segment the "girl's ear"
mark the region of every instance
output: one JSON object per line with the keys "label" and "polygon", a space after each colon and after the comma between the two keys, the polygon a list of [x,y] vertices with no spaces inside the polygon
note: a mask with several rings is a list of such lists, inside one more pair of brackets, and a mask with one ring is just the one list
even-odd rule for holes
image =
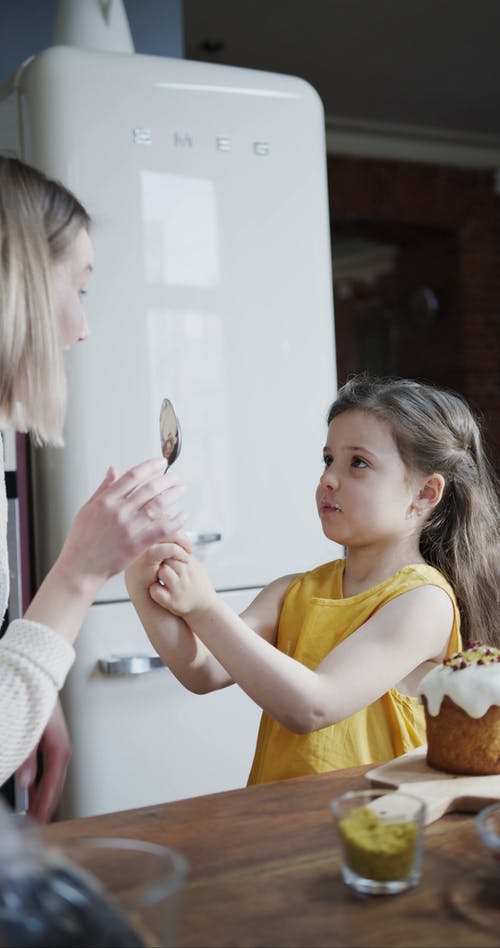
{"label": "girl's ear", "polygon": [[435,473],[426,479],[425,483],[420,489],[414,505],[422,511],[433,509],[440,501],[442,497],[445,485],[445,479],[441,474]]}

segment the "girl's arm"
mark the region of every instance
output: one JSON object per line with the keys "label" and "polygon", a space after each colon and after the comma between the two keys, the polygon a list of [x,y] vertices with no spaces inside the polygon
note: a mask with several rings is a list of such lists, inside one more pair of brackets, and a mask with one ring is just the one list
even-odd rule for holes
{"label": "girl's arm", "polygon": [[180,560],[187,559],[188,554],[182,547],[172,544],[162,544],[151,547],[125,570],[125,580],[130,599],[152,644],[165,664],[187,689],[199,695],[223,688],[233,683],[232,679],[203,643],[192,631],[182,618],[169,612],[154,602],[149,594],[149,587],[154,584],[162,559],[173,556]]}
{"label": "girl's arm", "polygon": [[[174,543],[166,543],[152,546],[125,571],[125,579],[130,598],[150,640],[163,661],[182,684],[192,692],[202,694],[223,688],[234,683],[232,677],[204,643],[181,617],[170,612],[163,606],[153,601],[149,589],[156,585],[157,575],[162,562],[170,557],[180,563],[187,563],[189,556],[185,549]],[[292,577],[286,576],[273,582],[260,592],[247,609],[242,613],[242,617],[256,635],[274,643],[282,601]]]}
{"label": "girl's arm", "polygon": [[200,563],[190,556],[187,562],[168,561],[159,568],[158,577],[166,585],[154,584],[149,593],[155,601],[183,617],[228,673],[259,706],[288,729],[297,733],[308,733],[339,721],[372,703],[426,661],[441,660],[452,628],[453,608],[449,597],[439,587],[425,586],[406,592],[379,609],[368,621],[336,648],[313,670],[276,649],[271,642],[261,637],[215,593]]}

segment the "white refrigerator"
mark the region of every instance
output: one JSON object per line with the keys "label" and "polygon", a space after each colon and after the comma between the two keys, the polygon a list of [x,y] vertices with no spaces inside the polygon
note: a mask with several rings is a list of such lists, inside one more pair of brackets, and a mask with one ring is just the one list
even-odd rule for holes
{"label": "white refrigerator", "polygon": [[[326,413],[336,389],[329,224],[323,108],[316,92],[303,80],[271,73],[134,54],[98,52],[56,45],[26,62],[3,92],[0,110],[1,143],[74,190],[92,214],[97,267],[89,285],[87,312],[92,335],[68,355],[69,403],[64,449],[33,450],[33,548],[38,582],[54,561],[75,513],[93,491],[112,462],[120,471],[160,451],[158,413],[165,395],[173,402],[181,421],[184,447],[175,468],[188,487],[182,506],[189,514],[188,529],[217,589],[240,611],[269,580],[312,567],[340,553],[322,535],[314,500],[326,427]],[[103,587],[84,624],[77,643],[77,658],[62,695],[74,750],[61,811],[63,817],[83,816],[244,786],[251,763],[260,711],[236,685],[208,697],[189,694],[159,661],[135,615],[121,574]]]}

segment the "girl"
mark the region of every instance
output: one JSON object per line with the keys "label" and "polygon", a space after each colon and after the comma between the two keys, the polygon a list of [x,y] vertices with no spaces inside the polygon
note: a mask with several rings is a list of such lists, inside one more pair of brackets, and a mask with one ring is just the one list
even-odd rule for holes
{"label": "girl", "polygon": [[[167,508],[178,499],[181,489],[170,475],[163,477],[165,462],[161,457],[140,464],[120,477],[110,467],[101,485],[76,517],[60,555],[32,601],[23,619],[12,621],[0,643],[0,784],[13,773],[37,745],[50,717],[41,745],[44,756],[44,774],[31,800],[31,813],[41,819],[49,818],[58,801],[69,756],[69,746],[64,722],[56,698],[74,658],[73,644],[84,616],[102,584],[152,543],[175,534],[183,518],[168,519]],[[89,216],[77,199],[64,187],[12,157],[0,156],[0,426],[30,431],[35,441],[62,444],[66,391],[63,351],[89,335],[82,300],[93,265],[93,250],[89,232]],[[7,509],[3,476],[0,477],[0,617],[6,613],[9,578],[6,538]],[[23,771],[24,785],[34,786],[37,755],[32,753]],[[4,463],[0,437],[0,466]]]}
{"label": "girl", "polygon": [[130,595],[155,647],[180,681],[193,691],[203,692],[237,683],[264,709],[249,783],[264,782],[391,759],[425,742],[424,712],[416,696],[420,680],[427,671],[461,646],[460,614],[465,635],[493,642],[498,638],[498,602],[496,564],[492,553],[498,549],[498,496],[484,456],[479,430],[465,402],[457,395],[404,379],[377,380],[362,375],[346,383],[329,411],[323,470],[315,496],[324,534],[345,547],[346,556],[298,576],[286,576],[269,584],[239,618],[215,592],[201,564],[177,543],[161,544],[144,553],[126,574]]}

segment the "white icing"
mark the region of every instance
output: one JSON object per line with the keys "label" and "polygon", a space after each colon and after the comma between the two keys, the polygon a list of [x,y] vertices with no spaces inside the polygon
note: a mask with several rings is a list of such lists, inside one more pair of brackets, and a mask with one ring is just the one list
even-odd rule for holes
{"label": "white icing", "polygon": [[438,666],[430,671],[423,679],[419,688],[419,694],[426,696],[428,712],[435,717],[439,712],[443,698],[446,694],[472,718],[481,718],[492,705],[500,705],[500,661],[489,664],[479,666],[472,664],[462,669],[457,669],[447,666]]}

